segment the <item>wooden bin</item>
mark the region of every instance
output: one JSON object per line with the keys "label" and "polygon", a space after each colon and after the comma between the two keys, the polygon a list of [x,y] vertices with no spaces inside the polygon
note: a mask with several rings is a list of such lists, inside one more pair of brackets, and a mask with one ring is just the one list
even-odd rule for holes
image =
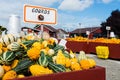
{"label": "wooden bin", "polygon": [[95,68],[87,70],[77,71],[65,72],[50,74],[41,76],[31,77],[33,76],[29,77],[15,79],[13,80],[106,80],[106,76],[105,69],[104,67],[96,66]]}

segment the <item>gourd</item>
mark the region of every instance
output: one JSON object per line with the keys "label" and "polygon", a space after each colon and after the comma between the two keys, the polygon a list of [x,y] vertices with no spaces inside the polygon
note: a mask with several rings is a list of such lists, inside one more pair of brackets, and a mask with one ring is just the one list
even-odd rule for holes
{"label": "gourd", "polygon": [[11,71],[6,72],[2,78],[2,80],[8,80],[13,79],[17,77],[17,73],[15,71],[11,70]]}
{"label": "gourd", "polygon": [[71,58],[75,58],[76,57],[75,52],[74,54],[72,50],[70,50],[70,56]]}
{"label": "gourd", "polygon": [[17,78],[24,78],[26,76],[22,74],[19,74],[18,76],[17,74]]}
{"label": "gourd", "polygon": [[47,74],[53,73],[53,71],[48,68],[46,68],[38,64],[33,64],[35,65],[31,65],[29,68],[30,71],[33,76],[35,76]]}
{"label": "gourd", "polygon": [[73,71],[76,70],[82,70],[82,69],[79,63],[78,62],[74,62],[70,64],[72,65],[70,66]]}
{"label": "gourd", "polygon": [[0,55],[1,55],[3,51],[2,52],[3,45],[2,47],[2,43],[0,43]]}
{"label": "gourd", "polygon": [[51,62],[49,62],[48,65],[49,68],[53,70],[53,71],[57,73],[61,72],[65,72],[66,70],[66,69],[63,65],[57,64],[55,64]]}
{"label": "gourd", "polygon": [[90,58],[86,59],[88,60],[90,64],[90,68],[92,68],[96,66],[96,63],[94,59]]}
{"label": "gourd", "polygon": [[65,58],[65,67],[67,67],[67,68],[71,66],[71,62],[69,58]]}
{"label": "gourd", "polygon": [[12,63],[12,62],[15,58],[15,54],[14,53],[10,51],[7,51],[3,53],[0,57],[0,64],[4,64],[7,65]]}
{"label": "gourd", "polygon": [[30,33],[26,35],[25,38],[25,39],[30,40],[34,40],[35,38],[35,34],[34,33]]}
{"label": "gourd", "polygon": [[44,52],[42,51],[41,50],[40,56],[38,60],[38,64],[40,64],[42,66],[47,67],[48,63],[47,57],[46,57]]}
{"label": "gourd", "polygon": [[90,62],[86,59],[82,59],[84,60],[80,60],[80,64],[82,69],[84,70],[85,69],[89,69],[91,65],[90,66]]}
{"label": "gourd", "polygon": [[56,57],[56,64],[58,64],[65,65],[66,57],[64,55],[62,50],[59,50]]}
{"label": "gourd", "polygon": [[45,31],[44,31],[42,35],[42,37],[44,40],[48,40],[50,37],[49,33]]}
{"label": "gourd", "polygon": [[2,66],[0,64],[0,79],[4,74],[4,70]]}
{"label": "gourd", "polygon": [[54,55],[54,53],[55,53],[53,49],[49,49],[48,51],[48,55],[51,55],[49,56]]}
{"label": "gourd", "polygon": [[70,52],[64,51],[63,52],[64,56],[67,58],[72,58],[69,53]]}
{"label": "gourd", "polygon": [[20,49],[20,44],[16,42],[14,42],[10,44],[7,46],[8,49],[12,51],[16,51]]}
{"label": "gourd", "polygon": [[84,51],[80,51],[78,57],[78,61],[85,59],[87,59],[86,55]]}
{"label": "gourd", "polygon": [[49,38],[54,40],[56,44],[58,44],[58,40],[56,38],[52,37]]}
{"label": "gourd", "polygon": [[7,35],[2,36],[0,40],[0,42],[4,45],[2,46],[6,46],[12,43],[13,42],[17,41],[16,37],[14,35],[10,34],[5,34]]}
{"label": "gourd", "polygon": [[58,45],[58,44],[54,47],[55,55],[56,55],[58,51],[58,50],[62,50],[63,51],[64,50],[64,46]]}
{"label": "gourd", "polygon": [[20,61],[19,61],[18,65],[14,68],[13,69],[16,73],[21,74],[19,73],[23,72],[23,70],[27,70],[33,63],[33,61],[29,59],[24,59]]}
{"label": "gourd", "polygon": [[11,66],[9,65],[4,65],[2,66],[5,72],[7,72],[11,70]]}

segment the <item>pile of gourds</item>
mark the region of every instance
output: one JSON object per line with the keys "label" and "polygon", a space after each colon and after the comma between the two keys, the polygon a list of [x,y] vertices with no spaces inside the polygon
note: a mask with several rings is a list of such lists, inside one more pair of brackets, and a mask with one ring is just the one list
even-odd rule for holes
{"label": "pile of gourds", "polygon": [[76,54],[71,51],[68,52],[64,47],[64,46],[59,45],[57,39],[49,37],[44,38],[40,38],[34,39],[34,35],[30,36],[29,39],[26,37],[19,39],[14,36],[15,35],[8,34],[6,35],[1,37],[0,46],[0,51],[1,49],[0,56],[0,78],[3,80],[18,78],[29,76],[37,76],[41,75],[57,73],[61,72],[65,72],[77,70],[81,70],[93,68],[96,66],[96,62],[94,60],[87,57],[86,56],[84,52],[85,51],[80,51],[77,58]]}
{"label": "pile of gourds", "polygon": [[84,37],[78,36],[72,38],[68,38],[65,40],[72,41],[85,42],[94,42],[103,43],[107,43],[120,44],[120,39],[114,38],[109,39],[107,38],[101,38],[89,39]]}

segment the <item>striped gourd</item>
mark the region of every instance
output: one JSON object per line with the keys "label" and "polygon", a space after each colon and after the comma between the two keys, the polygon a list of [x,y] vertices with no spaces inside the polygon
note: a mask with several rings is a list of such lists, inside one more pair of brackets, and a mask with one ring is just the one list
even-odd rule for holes
{"label": "striped gourd", "polygon": [[48,65],[48,61],[46,56],[44,52],[42,50],[41,53],[39,54],[41,54],[38,60],[38,64],[40,64],[42,66],[46,67]]}
{"label": "striped gourd", "polygon": [[28,59],[23,59],[19,61],[18,65],[14,68],[12,69],[18,73],[23,73],[24,71],[24,74],[28,72],[28,68],[34,63],[32,60]]}
{"label": "striped gourd", "polygon": [[0,40],[0,42],[4,45],[2,46],[6,46],[12,43],[13,42],[17,41],[15,36],[11,34],[7,34],[3,36],[2,36]]}
{"label": "striped gourd", "polygon": [[66,69],[63,65],[57,64],[50,62],[49,61],[48,66],[49,68],[53,70],[53,71],[57,73],[61,72],[65,72],[66,70]]}
{"label": "striped gourd", "polygon": [[0,64],[6,64],[7,65],[12,63],[12,62],[15,58],[15,54],[14,53],[10,51],[8,51],[4,52],[1,56],[0,54]]}
{"label": "striped gourd", "polygon": [[78,57],[78,61],[85,59],[87,59],[87,57],[84,51],[80,51]]}
{"label": "striped gourd", "polygon": [[20,49],[20,44],[18,42],[14,42],[10,44],[7,46],[8,49],[12,51],[16,51]]}
{"label": "striped gourd", "polygon": [[54,48],[55,56],[58,52],[58,50],[60,50],[64,51],[64,46],[59,45],[57,44]]}

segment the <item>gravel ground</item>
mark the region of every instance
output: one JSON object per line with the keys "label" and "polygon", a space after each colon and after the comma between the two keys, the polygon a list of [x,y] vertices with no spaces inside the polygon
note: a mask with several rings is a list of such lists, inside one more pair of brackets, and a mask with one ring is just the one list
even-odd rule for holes
{"label": "gravel ground", "polygon": [[97,56],[93,54],[88,54],[86,55],[94,59],[95,59],[95,60],[97,64],[98,65],[106,68],[106,80],[120,80],[120,61],[116,60],[108,59],[101,59],[97,58]]}

